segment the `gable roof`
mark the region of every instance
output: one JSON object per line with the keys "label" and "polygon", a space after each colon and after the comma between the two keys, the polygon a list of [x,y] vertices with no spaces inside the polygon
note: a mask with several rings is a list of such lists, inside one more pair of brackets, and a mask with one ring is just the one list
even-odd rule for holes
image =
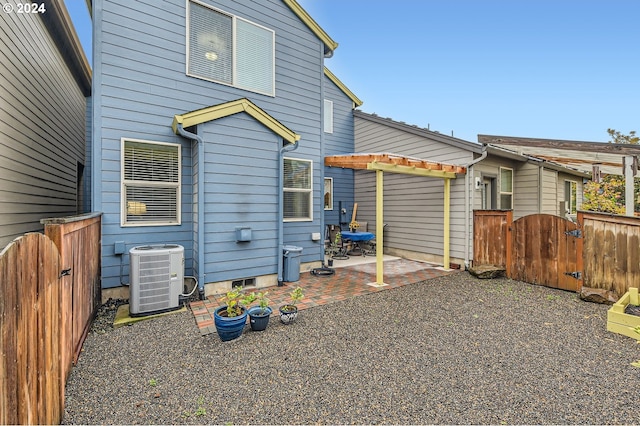
{"label": "gable roof", "polygon": [[172,126],[173,132],[177,134],[177,128],[179,123],[186,128],[242,112],[246,113],[278,135],[283,138],[286,142],[293,143],[299,140],[300,136],[291,130],[246,98],[240,99],[220,104],[174,116]]}
{"label": "gable roof", "polygon": [[324,50],[325,56],[330,57],[333,55],[333,51],[338,47],[338,43],[334,41],[304,9],[298,4],[296,0],[282,0],[302,21],[324,44]]}
{"label": "gable roof", "polygon": [[622,175],[622,158],[627,155],[640,156],[640,145],[621,144],[581,141],[500,136],[492,135],[478,135],[478,141],[485,144],[490,144],[512,150],[524,155],[529,155],[576,169],[586,173],[592,173],[594,165],[599,165],[601,173]]}
{"label": "gable roof", "polygon": [[324,75],[331,81],[350,99],[351,99],[354,105],[354,108],[361,106],[364,103],[352,92],[326,67],[324,67]]}
{"label": "gable roof", "polygon": [[366,113],[359,110],[354,111],[354,116],[360,118],[373,122],[384,125],[436,141],[445,144],[450,145],[476,153],[481,153],[483,149],[481,144],[460,139],[451,136],[447,136],[435,131],[432,131],[426,128],[422,128],[415,125],[410,125],[404,122],[396,121],[390,118],[384,118],[374,114]]}

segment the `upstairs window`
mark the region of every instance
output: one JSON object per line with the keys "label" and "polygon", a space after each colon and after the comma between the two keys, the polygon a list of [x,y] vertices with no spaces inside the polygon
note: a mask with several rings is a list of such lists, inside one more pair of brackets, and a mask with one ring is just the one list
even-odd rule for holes
{"label": "upstairs window", "polygon": [[195,0],[190,0],[188,4],[187,23],[187,75],[237,87],[251,91],[274,96],[275,78],[275,35],[273,31],[243,19],[209,7]]}
{"label": "upstairs window", "polygon": [[312,190],[312,162],[308,160],[284,158],[284,182],[283,186],[284,198],[284,217],[285,221],[305,221],[312,220],[312,201],[313,197]]}
{"label": "upstairs window", "polygon": [[333,133],[333,102],[325,99],[324,102],[324,133]]}
{"label": "upstairs window", "polygon": [[513,209],[513,203],[512,205],[513,195],[513,170],[509,168],[500,168],[500,209]]}
{"label": "upstairs window", "polygon": [[181,166],[180,145],[156,142],[122,139],[122,205],[121,222],[122,226],[161,225],[175,225],[180,224],[180,200]]}

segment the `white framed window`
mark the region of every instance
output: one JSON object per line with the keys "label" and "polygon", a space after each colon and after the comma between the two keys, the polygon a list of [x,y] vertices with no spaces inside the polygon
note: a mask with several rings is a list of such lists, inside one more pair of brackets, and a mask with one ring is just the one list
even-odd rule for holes
{"label": "white framed window", "polygon": [[333,178],[324,178],[324,210],[333,210]]}
{"label": "white framed window", "polygon": [[568,214],[577,214],[577,181],[570,181],[566,180],[565,183],[565,199],[566,211],[561,213],[561,215]]}
{"label": "white framed window", "polygon": [[513,169],[500,167],[500,209],[513,209]]}
{"label": "white framed window", "polygon": [[268,95],[275,96],[275,32],[269,29],[236,16],[218,10],[196,0],[187,0],[186,71],[187,75]]}
{"label": "white framed window", "polygon": [[325,99],[324,102],[324,121],[323,125],[325,133],[333,133],[333,102]]}
{"label": "white framed window", "polygon": [[176,144],[121,138],[121,226],[140,226],[179,225],[181,221],[181,210],[180,206],[181,192],[181,146]]}
{"label": "white framed window", "polygon": [[313,219],[312,212],[313,190],[313,174],[312,172],[313,164],[311,160],[288,158],[284,158],[284,178],[283,187],[284,221],[309,221]]}

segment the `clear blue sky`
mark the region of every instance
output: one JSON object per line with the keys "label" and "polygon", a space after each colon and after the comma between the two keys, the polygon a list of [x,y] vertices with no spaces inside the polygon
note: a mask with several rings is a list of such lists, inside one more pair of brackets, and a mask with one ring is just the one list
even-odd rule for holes
{"label": "clear blue sky", "polygon": [[[297,0],[339,45],[332,58],[326,60],[326,64],[364,103],[361,110],[435,130],[474,142],[479,134],[484,134],[608,142],[607,127],[626,133],[640,128],[640,0],[394,0]],[[75,8],[88,17],[84,0],[65,0],[75,21]],[[78,27],[81,39],[91,38],[85,24]]]}

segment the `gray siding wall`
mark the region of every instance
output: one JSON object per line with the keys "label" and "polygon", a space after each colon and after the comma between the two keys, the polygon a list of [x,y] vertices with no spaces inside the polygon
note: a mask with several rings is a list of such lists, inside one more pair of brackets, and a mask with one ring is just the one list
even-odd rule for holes
{"label": "gray siding wall", "polygon": [[[444,194],[444,181],[440,179],[389,173],[384,173],[384,221],[386,225],[384,239],[385,248],[407,250],[437,256],[443,256]],[[471,151],[370,121],[356,116],[355,121],[356,151],[365,153],[386,152],[415,157],[427,160],[452,164],[463,165],[472,161],[474,155]],[[465,176],[460,177],[451,181],[450,252],[451,257],[464,258],[465,208]],[[358,220],[367,221],[369,230],[375,232],[375,172],[356,171],[356,201],[358,205]]]}
{"label": "gray siding wall", "polygon": [[38,14],[0,13],[0,146],[0,249],[16,237],[26,232],[43,230],[39,219],[77,214],[77,165],[85,163],[85,97]]}
{"label": "gray siding wall", "polygon": [[542,192],[542,213],[547,213],[557,215],[558,211],[557,186],[558,188],[558,172],[554,170],[544,169],[543,172],[543,186],[544,190]]}
{"label": "gray siding wall", "polygon": [[[301,135],[299,148],[288,156],[314,160],[314,221],[285,224],[285,243],[304,247],[303,262],[322,259],[322,242],[311,242],[311,232],[321,232],[322,204],[321,112],[322,108],[323,45],[282,1],[206,1],[213,6],[274,30],[276,34],[276,96],[272,97],[186,76],[185,36],[186,4],[184,0],[144,1],[111,0],[94,2],[94,88],[93,129],[94,158],[98,165],[94,171],[94,209],[103,211],[103,287],[119,286],[120,261],[125,262],[124,275],[128,276],[128,257],[113,256],[114,241],[124,241],[128,249],[136,245],[156,242],[177,243],[185,246],[186,273],[196,275],[198,270],[193,268],[194,241],[198,226],[193,222],[195,157],[191,142],[172,133],[171,124],[174,115],[246,97],[286,126]],[[182,224],[178,226],[124,228],[120,226],[120,141],[122,137],[177,143],[183,146],[183,187]],[[224,140],[228,135],[222,134],[213,137],[213,143]],[[239,279],[247,275],[242,268],[236,271]],[[213,252],[207,254],[207,259],[215,257]],[[237,133],[228,136],[238,138]]]}
{"label": "gray siding wall", "polygon": [[[353,102],[331,81],[326,77],[324,77],[325,87],[324,98],[333,101],[333,133],[324,133],[325,156],[351,153],[355,152],[354,139],[354,121],[352,108]],[[348,169],[324,167],[325,177],[333,178],[333,205],[331,210],[324,210],[325,224],[339,224],[341,219],[339,213],[340,201],[350,214],[342,216],[342,220],[349,221],[354,201],[354,170]]]}
{"label": "gray siding wall", "polygon": [[538,165],[527,163],[517,163],[514,173],[513,191],[514,203],[514,219],[520,217],[540,212],[540,181],[539,177],[540,169]]}

